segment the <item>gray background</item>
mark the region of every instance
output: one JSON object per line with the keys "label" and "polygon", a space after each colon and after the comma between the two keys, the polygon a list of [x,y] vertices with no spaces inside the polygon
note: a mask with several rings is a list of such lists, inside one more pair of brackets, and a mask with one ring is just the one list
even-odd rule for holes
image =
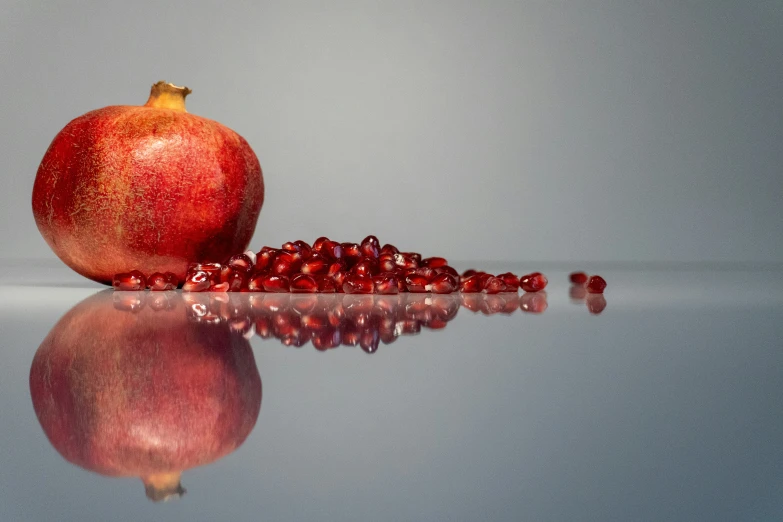
{"label": "gray background", "polygon": [[163,79],[194,88],[187,106],[192,113],[219,120],[242,134],[255,149],[265,172],[267,199],[252,246],[323,235],[354,241],[371,232],[406,249],[458,259],[669,261],[780,261],[783,257],[783,146],[783,4],[779,1],[593,1],[393,2],[41,2],[0,0],[0,156],[3,161],[3,189],[0,195],[0,258],[53,258],[34,226],[29,201],[37,165],[52,138],[69,120],[89,110],[111,104],[143,104],[151,83]]}

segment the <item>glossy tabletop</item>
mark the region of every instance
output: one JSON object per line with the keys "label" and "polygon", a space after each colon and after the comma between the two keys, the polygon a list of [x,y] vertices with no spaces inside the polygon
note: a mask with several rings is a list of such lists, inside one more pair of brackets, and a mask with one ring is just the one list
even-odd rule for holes
{"label": "glossy tabletop", "polygon": [[[355,521],[780,520],[783,514],[783,273],[782,267],[506,265],[481,267],[519,273],[541,269],[551,280],[545,294],[356,296],[333,295],[116,293],[80,278],[58,264],[12,263],[0,272],[0,325],[3,362],[0,373],[0,521],[97,520],[282,520]],[[585,297],[568,283],[568,271],[581,268],[603,275],[609,284],[603,298]],[[175,473],[187,493],[168,502],[154,502],[156,487]]]}

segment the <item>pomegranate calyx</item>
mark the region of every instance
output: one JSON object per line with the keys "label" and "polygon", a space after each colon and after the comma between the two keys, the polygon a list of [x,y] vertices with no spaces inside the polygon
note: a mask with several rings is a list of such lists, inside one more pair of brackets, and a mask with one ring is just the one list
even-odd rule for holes
{"label": "pomegranate calyx", "polygon": [[159,81],[152,85],[149,97],[144,106],[147,107],[171,109],[186,112],[185,103],[185,97],[193,92],[189,87],[182,87],[163,81]]}

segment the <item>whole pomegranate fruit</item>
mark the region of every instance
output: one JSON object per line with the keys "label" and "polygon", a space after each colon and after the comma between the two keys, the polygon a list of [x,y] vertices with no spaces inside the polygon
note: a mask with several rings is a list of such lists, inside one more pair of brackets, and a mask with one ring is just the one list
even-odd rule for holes
{"label": "whole pomegranate fruit", "polygon": [[178,296],[164,309],[142,306],[132,312],[114,308],[110,290],[86,298],[64,315],[48,334],[35,354],[30,371],[30,392],[37,417],[51,444],[68,462],[105,476],[136,476],[143,480],[148,498],[157,501],[181,495],[180,473],[184,470],[212,462],[230,453],[242,444],[253,428],[260,410],[262,385],[250,344],[241,335],[231,332],[226,323],[212,324],[190,322],[183,309],[182,296]]}
{"label": "whole pomegranate fruit", "polygon": [[111,106],[89,112],[71,121],[57,134],[41,161],[33,188],[32,206],[36,223],[45,240],[60,259],[77,272],[98,282],[110,284],[114,274],[137,268],[147,274],[173,272],[183,281],[189,261],[223,261],[235,253],[245,251],[254,232],[264,198],[264,184],[258,159],[246,140],[220,123],[185,112],[185,98],[192,90],[163,82],[153,84],[148,101],[142,106]]}

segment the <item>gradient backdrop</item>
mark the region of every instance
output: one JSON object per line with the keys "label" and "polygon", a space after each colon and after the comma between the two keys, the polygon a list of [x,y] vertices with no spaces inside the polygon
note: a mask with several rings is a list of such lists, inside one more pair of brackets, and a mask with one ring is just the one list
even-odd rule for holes
{"label": "gradient backdrop", "polygon": [[455,259],[780,262],[783,252],[783,1],[592,0],[588,1],[473,1],[187,2],[141,1],[59,2],[0,0],[0,156],[3,160],[0,199],[0,258],[54,258],[34,226],[29,199],[38,163],[54,135],[72,118],[104,105],[145,103],[151,83],[161,79],[192,87],[188,111],[223,122],[244,136],[260,157],[268,192],[252,247],[326,234],[340,240],[359,240],[369,233],[408,249]]}

